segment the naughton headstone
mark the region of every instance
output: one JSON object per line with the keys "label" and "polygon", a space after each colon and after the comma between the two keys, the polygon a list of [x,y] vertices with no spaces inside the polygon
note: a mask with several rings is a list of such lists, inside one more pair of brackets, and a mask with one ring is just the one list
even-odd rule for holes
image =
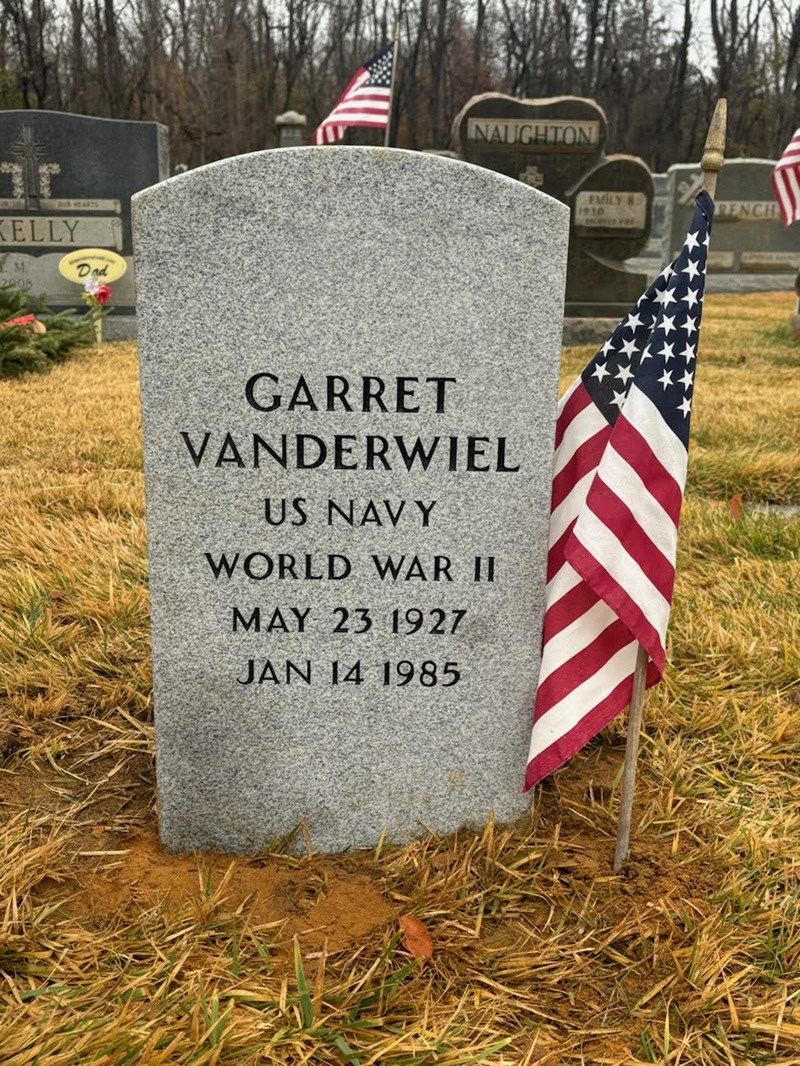
{"label": "naughton headstone", "polygon": [[584,317],[614,317],[626,313],[648,285],[647,275],[626,268],[623,261],[640,255],[648,240],[652,215],[653,181],[647,165],[635,156],[617,154],[606,157],[607,121],[603,109],[592,99],[568,96],[544,99],[517,99],[497,93],[487,93],[471,98],[453,121],[452,141],[466,161],[503,173],[558,198],[570,206],[572,214],[566,297],[566,315]]}
{"label": "naughton headstone", "polygon": [[134,197],[161,837],[169,848],[250,852],[274,844],[304,825],[315,849],[337,851],[394,840],[517,816],[528,809],[522,786],[538,668],[568,223],[566,207],[518,182],[460,162],[407,151],[336,146],[249,154],[191,171]]}
{"label": "naughton headstone", "polygon": [[41,294],[52,309],[76,308],[82,311],[81,288],[63,276],[58,265],[68,251],[83,249],[108,249],[125,257],[128,270],[113,286],[113,314],[104,320],[104,336],[111,339],[135,336],[135,290],[131,242],[130,195],[168,176],[168,144],[166,128],[156,123],[113,120],[50,111],[14,110],[0,112],[0,284],[23,291],[34,299]]}
{"label": "naughton headstone", "polygon": [[[726,159],[718,178],[715,205],[713,241],[708,254],[708,274],[747,274],[792,274],[800,268],[800,248],[793,229],[783,225],[770,180],[776,161],[757,159]],[[692,214],[694,199],[702,181],[701,171],[696,165],[681,164],[670,167],[667,177],[667,207],[662,255],[663,264],[670,262],[683,240]]]}

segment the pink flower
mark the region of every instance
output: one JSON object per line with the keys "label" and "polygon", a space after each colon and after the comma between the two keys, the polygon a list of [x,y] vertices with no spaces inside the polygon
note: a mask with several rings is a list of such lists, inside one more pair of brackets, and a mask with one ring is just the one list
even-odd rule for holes
{"label": "pink flower", "polygon": [[94,294],[95,297],[98,303],[103,304],[107,303],[110,299],[112,294],[111,289],[108,285],[100,284]]}

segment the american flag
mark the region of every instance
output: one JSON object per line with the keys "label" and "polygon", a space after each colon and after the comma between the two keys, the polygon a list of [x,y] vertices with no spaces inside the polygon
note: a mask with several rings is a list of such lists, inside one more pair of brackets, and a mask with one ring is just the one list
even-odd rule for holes
{"label": "american flag", "polygon": [[800,221],[800,128],[795,133],[773,172],[772,179],[775,196],[780,208],[784,223],[787,227],[793,222]]}
{"label": "american flag", "polygon": [[394,45],[389,45],[357,71],[332,111],[315,131],[314,140],[315,145],[331,144],[341,140],[348,126],[385,128],[389,120]]}
{"label": "american flag", "polygon": [[651,285],[562,398],[557,417],[542,658],[525,789],[529,789],[577,752],[630,702],[638,644],[648,652],[647,686],[660,680],[665,660],[665,641],[674,581],[678,525],[686,474],[694,377],[713,201],[701,191],[682,252]]}

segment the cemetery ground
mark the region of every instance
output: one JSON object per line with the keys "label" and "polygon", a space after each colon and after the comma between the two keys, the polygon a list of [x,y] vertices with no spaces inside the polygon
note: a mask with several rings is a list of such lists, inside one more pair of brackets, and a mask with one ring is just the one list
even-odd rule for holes
{"label": "cemetery ground", "polygon": [[[286,847],[246,858],[165,854],[157,838],[136,345],[110,344],[80,352],[48,374],[2,382],[0,551],[0,813],[0,1059],[9,1066],[274,1063],[601,1064],[800,1065],[800,517],[765,504],[799,505],[800,350],[790,339],[791,294],[706,297],[667,673],[647,697],[630,860],[620,875],[611,874],[625,731],[623,718],[534,792],[533,816],[524,823],[343,855],[289,854]],[[565,352],[562,379],[571,380],[593,352],[587,347]]]}

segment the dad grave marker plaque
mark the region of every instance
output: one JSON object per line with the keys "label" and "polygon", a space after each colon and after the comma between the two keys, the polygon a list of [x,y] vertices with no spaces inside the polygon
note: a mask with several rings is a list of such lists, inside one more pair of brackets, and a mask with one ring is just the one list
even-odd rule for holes
{"label": "dad grave marker plaque", "polygon": [[572,212],[565,313],[569,316],[607,317],[625,314],[647,286],[646,276],[625,268],[623,261],[641,254],[649,235],[654,187],[649,169],[640,159],[626,155],[604,156],[608,122],[602,109],[592,100],[569,96],[537,100],[517,99],[493,92],[473,97],[455,118],[452,138],[464,159],[532,185],[570,205]]}
{"label": "dad grave marker plaque", "polygon": [[[715,208],[713,241],[708,256],[709,274],[792,274],[800,268],[800,253],[795,232],[783,225],[770,180],[776,162],[762,159],[726,159],[718,178]],[[667,207],[662,257],[664,265],[672,260],[675,248],[680,248],[691,218],[695,196],[702,178],[699,166],[679,163],[669,168],[667,179]]]}
{"label": "dad grave marker plaque", "polygon": [[130,220],[130,196],[135,192],[163,179],[168,173],[168,145],[166,128],[156,123],[112,120],[48,111],[0,111],[0,260],[0,283],[18,289],[35,298],[42,294],[52,309],[83,308],[80,289],[59,272],[59,262],[72,249],[96,248],[112,250],[125,258],[128,270],[113,286],[113,314],[104,320],[104,334],[109,339],[135,336],[135,299]]}
{"label": "dad grave marker plaque", "polygon": [[565,206],[502,176],[452,160],[399,150],[336,146],[249,154],[192,171],[134,196],[161,836],[168,848],[246,852],[263,848],[305,822],[314,847],[328,852],[376,844],[384,828],[392,840],[520,814],[528,807],[521,793],[540,646],[568,220]]}

